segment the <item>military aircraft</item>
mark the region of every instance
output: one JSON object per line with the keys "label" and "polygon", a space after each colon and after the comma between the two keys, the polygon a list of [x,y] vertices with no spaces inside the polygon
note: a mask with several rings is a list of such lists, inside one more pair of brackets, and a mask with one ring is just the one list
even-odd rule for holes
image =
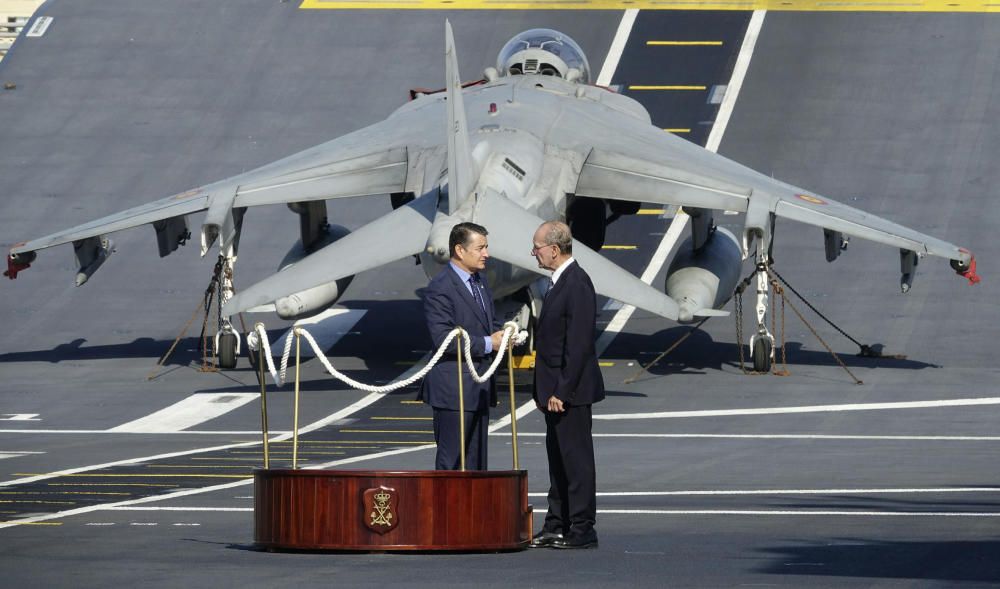
{"label": "military aircraft", "polygon": [[[910,288],[919,258],[928,255],[946,258],[957,273],[976,283],[975,261],[970,251],[764,175],[654,127],[648,113],[637,101],[591,83],[591,68],[580,46],[561,32],[541,28],[522,32],[507,42],[480,82],[461,84],[451,26],[445,22],[446,89],[435,92],[413,92],[413,99],[381,122],[246,173],[181,193],[11,248],[6,275],[13,279],[34,261],[38,250],[72,242],[79,265],[77,285],[85,283],[115,249],[106,234],[149,223],[154,227],[161,258],[191,238],[186,216],[206,210],[200,233],[202,257],[218,241],[225,317],[245,311],[274,309],[285,320],[316,314],[339,301],[354,274],[414,255],[430,277],[449,259],[448,236],[454,224],[470,220],[488,227],[492,261],[488,273],[496,297],[513,302],[518,322],[527,326],[540,309],[544,287],[529,245],[537,225],[547,220],[567,220],[575,236],[573,255],[592,277],[597,293],[682,323],[725,313],[719,309],[732,297],[744,260],[752,256],[758,276],[757,331],[750,340],[755,369],[767,370],[773,357],[773,338],[765,326],[768,266],[775,219],[781,217],[823,228],[827,261],[836,260],[851,235],[900,249],[903,292]],[[681,206],[691,219],[691,234],[674,255],[662,293],[600,255],[609,218],[637,213],[641,202]],[[249,207],[283,203],[300,216],[300,237],[275,275],[235,293],[231,279],[244,215]],[[327,224],[326,200],[390,194],[393,211],[353,231]],[[216,348],[222,367],[234,367],[240,339],[226,318],[216,338]],[[745,212],[742,234],[737,237],[714,223],[714,210]]]}

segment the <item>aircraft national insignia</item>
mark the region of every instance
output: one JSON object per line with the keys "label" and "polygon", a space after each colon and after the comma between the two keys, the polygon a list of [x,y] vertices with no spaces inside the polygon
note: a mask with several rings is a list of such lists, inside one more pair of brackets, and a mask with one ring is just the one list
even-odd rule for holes
{"label": "aircraft national insignia", "polygon": [[812,196],[803,194],[796,194],[796,197],[807,202],[818,205],[823,205],[827,204],[825,201],[817,197]]}
{"label": "aircraft national insignia", "polygon": [[381,486],[377,488],[366,489],[363,494],[364,519],[366,527],[379,534],[384,534],[392,530],[398,525],[399,519],[397,506],[398,502],[398,495],[395,489]]}

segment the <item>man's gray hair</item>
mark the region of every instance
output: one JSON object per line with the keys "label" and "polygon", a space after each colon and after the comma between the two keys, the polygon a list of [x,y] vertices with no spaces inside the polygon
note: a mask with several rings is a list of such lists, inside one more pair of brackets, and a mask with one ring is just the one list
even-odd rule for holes
{"label": "man's gray hair", "polygon": [[570,228],[567,224],[557,221],[551,221],[544,224],[546,227],[544,234],[544,240],[546,245],[555,245],[559,248],[561,253],[568,254],[572,254],[572,244],[573,240]]}

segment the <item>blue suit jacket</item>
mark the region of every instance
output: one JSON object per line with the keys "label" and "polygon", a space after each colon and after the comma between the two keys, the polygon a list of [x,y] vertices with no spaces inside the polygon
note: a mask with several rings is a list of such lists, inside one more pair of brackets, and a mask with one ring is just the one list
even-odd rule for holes
{"label": "blue suit jacket", "polygon": [[[477,372],[481,374],[489,367],[493,355],[486,355],[484,337],[498,330],[500,325],[495,316],[492,293],[487,283],[484,272],[480,273],[486,307],[486,317],[477,302],[450,265],[446,265],[429,283],[423,294],[424,312],[434,351],[438,348],[452,329],[457,326],[462,326],[470,336],[472,353]],[[417,398],[436,408],[454,410],[459,410],[455,339],[448,350],[424,378]],[[488,407],[496,405],[494,378],[482,384],[474,382],[463,357],[463,387],[466,411],[484,410]]]}
{"label": "blue suit jacket", "polygon": [[547,294],[535,327],[536,358],[534,376],[534,398],[545,407],[551,394],[570,405],[587,405],[601,401],[606,394],[595,348],[596,330],[596,295],[591,280],[584,270],[574,261],[563,273],[552,289]]}

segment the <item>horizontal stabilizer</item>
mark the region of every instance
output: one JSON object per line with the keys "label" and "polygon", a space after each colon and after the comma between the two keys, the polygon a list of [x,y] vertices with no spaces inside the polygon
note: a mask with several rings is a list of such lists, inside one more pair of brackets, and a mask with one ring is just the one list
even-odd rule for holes
{"label": "horizontal stabilizer", "polygon": [[[485,226],[489,231],[489,248],[492,256],[519,267],[542,273],[534,257],[529,253],[535,231],[543,221],[496,192],[490,190],[480,195],[475,211],[475,221]],[[598,294],[605,296],[673,320],[678,318],[679,306],[673,299],[662,293],[575,239],[573,245],[573,257],[588,273]]]}
{"label": "horizontal stabilizer", "polygon": [[301,260],[293,265],[235,294],[223,307],[222,315],[231,316],[246,310],[273,302],[283,297],[369,270],[422,251],[426,245],[435,211],[437,193],[429,193],[377,219]]}

